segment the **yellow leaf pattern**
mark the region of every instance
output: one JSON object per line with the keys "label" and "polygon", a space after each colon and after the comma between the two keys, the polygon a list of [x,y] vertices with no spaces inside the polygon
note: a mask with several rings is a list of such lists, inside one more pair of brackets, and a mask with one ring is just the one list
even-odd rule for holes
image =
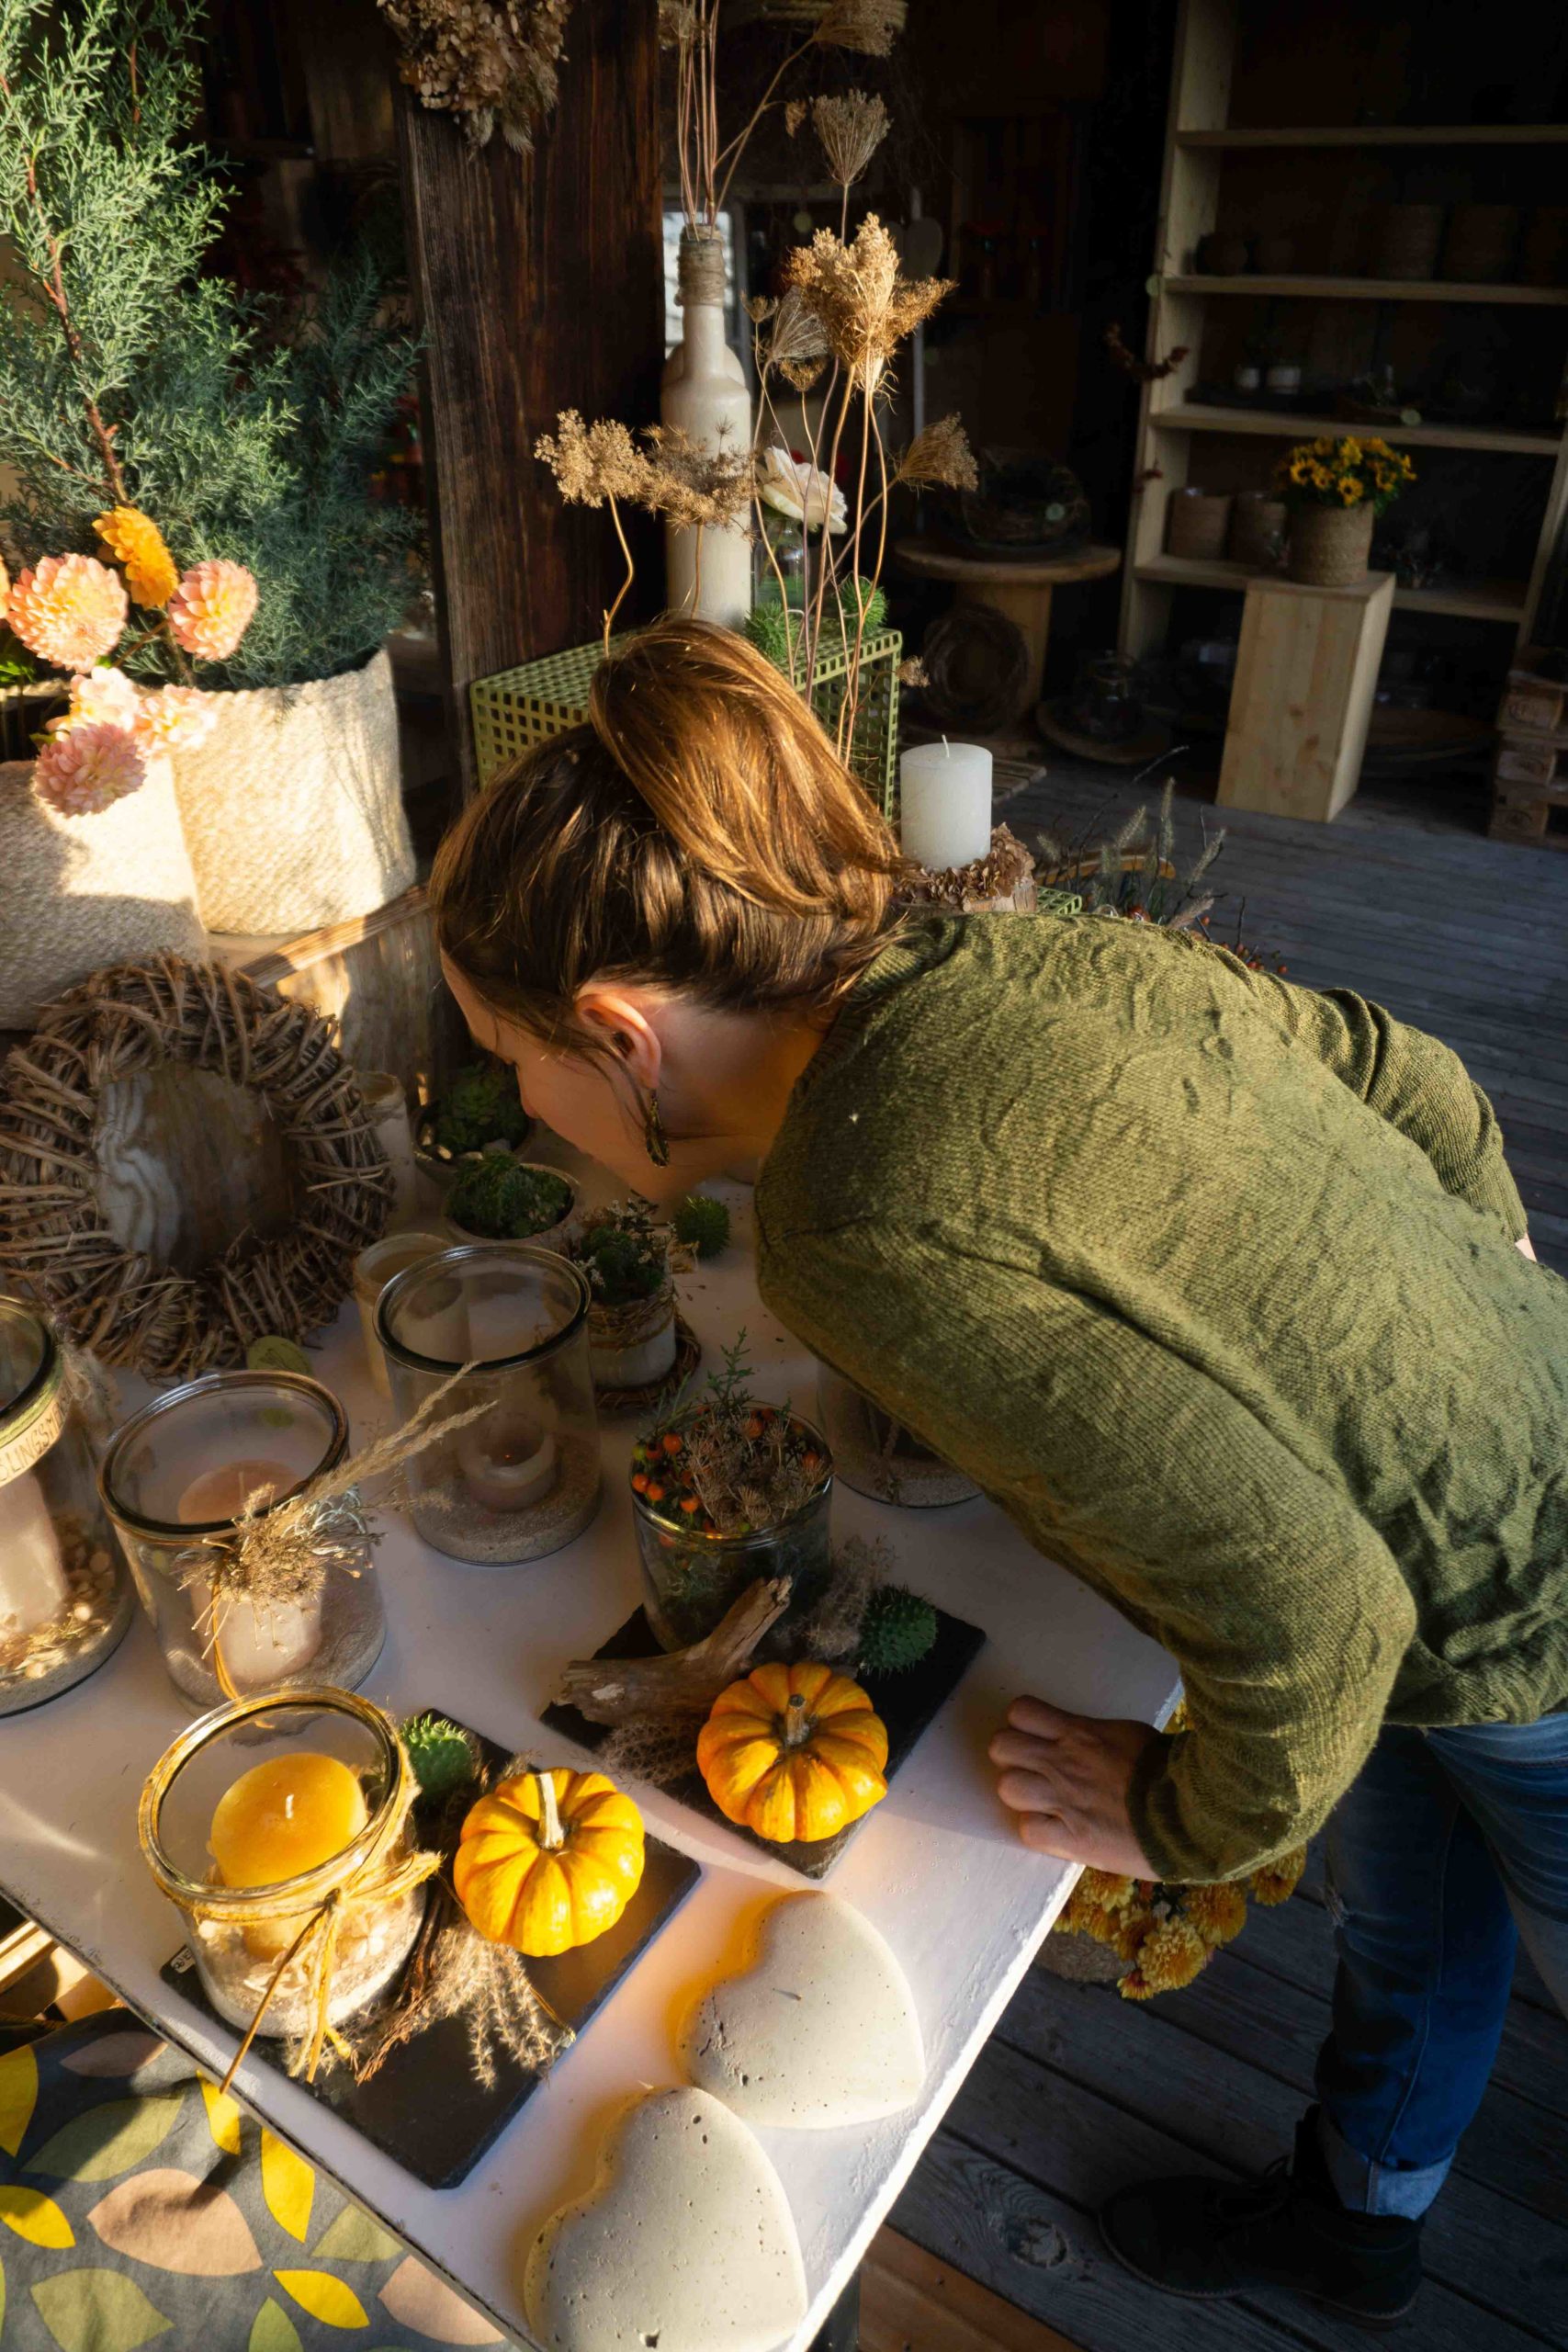
{"label": "yellow leaf pattern", "polygon": [[0,2057],[0,2148],[13,2155],[17,2154],[36,2103],[39,2078],[36,2056],[31,2046],[25,2044]]}
{"label": "yellow leaf pattern", "polygon": [[183,2102],[183,2091],[107,2101],[73,2119],[31,2158],[27,2170],[89,2183],[112,2177],[142,2161],[171,2131]]}
{"label": "yellow leaf pattern", "polygon": [[137,2347],[168,2332],[171,2324],[130,2276],[107,2269],[81,2268],[61,2273],[36,2282],[32,2290],[34,2301],[62,2352],[135,2352]]}
{"label": "yellow leaf pattern", "polygon": [[368,2326],[368,2316],[354,2291],[343,2282],[321,2270],[276,2270],[273,2275],[302,2309],[324,2324],[343,2329]]}
{"label": "yellow leaf pattern", "polygon": [[198,2082],[212,2139],[220,2151],[237,2156],[241,2152],[241,2132],[243,2111],[232,2098],[220,2092],[216,2085],[204,2076],[198,2076]]}
{"label": "yellow leaf pattern", "polygon": [[301,2244],[306,2241],[314,2193],[314,2175],[311,2167],[280,2139],[264,2128],[261,2137],[261,2172],[263,2190],[267,2207],[281,2228]]}
{"label": "yellow leaf pattern", "polygon": [[45,2248],[66,2249],[76,2243],[70,2223],[58,2205],[39,2191],[24,2187],[0,2184],[0,2220],[27,2242]]}

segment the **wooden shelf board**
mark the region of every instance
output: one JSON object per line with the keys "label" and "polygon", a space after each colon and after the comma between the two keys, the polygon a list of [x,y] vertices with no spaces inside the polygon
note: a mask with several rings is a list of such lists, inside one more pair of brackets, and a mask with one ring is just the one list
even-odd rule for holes
{"label": "wooden shelf board", "polygon": [[1168,277],[1163,281],[1166,293],[1190,295],[1252,296],[1359,300],[1419,301],[1432,303],[1463,302],[1568,307],[1568,287],[1550,287],[1511,282],[1472,284],[1450,281],[1248,273],[1234,276],[1198,274]]}
{"label": "wooden shelf board", "polygon": [[1174,138],[1178,146],[1195,149],[1358,148],[1369,146],[1546,145],[1568,143],[1568,124],[1334,126],[1295,129],[1252,127],[1177,130]]}
{"label": "wooden shelf board", "polygon": [[1443,424],[1399,424],[1184,402],[1153,412],[1148,422],[1155,430],[1203,432],[1291,439],[1327,435],[1381,435],[1401,444],[1556,458],[1562,443],[1561,435],[1508,428]]}
{"label": "wooden shelf board", "polygon": [[[1517,625],[1523,614],[1526,590],[1520,582],[1473,582],[1447,588],[1395,590],[1394,604],[1399,608],[1429,614]],[[1257,576],[1253,567],[1223,560],[1195,560],[1159,555],[1135,566],[1136,578],[1163,584],[1244,590],[1248,580]]]}

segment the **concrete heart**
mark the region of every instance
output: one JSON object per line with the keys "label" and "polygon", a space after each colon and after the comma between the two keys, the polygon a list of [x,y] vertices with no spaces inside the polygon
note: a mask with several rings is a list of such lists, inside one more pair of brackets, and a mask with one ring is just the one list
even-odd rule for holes
{"label": "concrete heart", "polygon": [[908,1980],[887,1942],[852,1905],[826,1892],[785,1895],[769,1908],[761,1924],[757,1958],[745,1973],[720,1981],[703,1997],[684,2029],[682,2053],[692,2080],[754,2124],[829,2127],[862,2123],[897,2112],[917,2098],[926,2073],[923,2040]]}
{"label": "concrete heart", "polygon": [[553,2215],[534,2245],[525,2270],[525,2295],[531,2334],[554,2352],[769,2352],[799,2326],[807,2307],[806,2282],[795,2225],[781,2183],[759,2143],[733,2114],[700,2090],[679,2088],[650,2094],[626,2112],[604,2146],[596,2186],[587,2197]]}

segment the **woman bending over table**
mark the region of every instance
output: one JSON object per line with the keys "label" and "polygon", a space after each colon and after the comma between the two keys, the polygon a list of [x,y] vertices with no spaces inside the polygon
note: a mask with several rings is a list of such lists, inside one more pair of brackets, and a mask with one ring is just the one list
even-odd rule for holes
{"label": "woman bending over table", "polygon": [[1179,2178],[1122,2188],[1101,2216],[1111,2252],[1154,2284],[1203,2299],[1281,2284],[1365,2320],[1401,2315],[1420,2284],[1419,2229],[1491,2071],[1519,1932],[1561,2002],[1568,1985],[1568,1285],[1534,1263],[1493,1111],[1449,1049],[1352,994],[1293,988],[1190,935],[1108,918],[897,916],[897,844],[795,692],[744,640],[698,622],[664,621],[598,673],[586,724],[529,752],[468,808],[441,850],[433,888],[445,970],[477,1041],[515,1065],[525,1106],[645,1194],[672,1199],[746,1154],[761,1159],[755,1213],[762,1295],[791,1330],[988,1493],[1027,1534],[1176,1657],[1190,1724],[1178,1737],[1019,1698],[991,1746],[1000,1797],[1041,1855],[1177,1882],[1242,1876],[1327,1825],[1339,1960],[1332,2028],[1291,2165],[1248,2188]]}

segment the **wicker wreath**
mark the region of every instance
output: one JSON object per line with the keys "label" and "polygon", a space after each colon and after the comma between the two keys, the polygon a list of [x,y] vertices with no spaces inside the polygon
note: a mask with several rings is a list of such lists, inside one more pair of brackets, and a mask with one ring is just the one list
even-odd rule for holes
{"label": "wicker wreath", "polygon": [[923,698],[929,713],[938,723],[984,731],[1009,726],[1020,715],[1027,692],[1031,657],[1021,631],[1010,616],[985,604],[956,604],[927,630],[919,654],[927,674]]}
{"label": "wicker wreath", "polygon": [[[128,1366],[158,1382],[241,1362],[251,1340],[271,1333],[298,1340],[330,1318],[350,1290],[354,1257],[384,1230],[393,1181],[352,1069],[336,1048],[331,1023],[309,1006],[284,1001],[239,974],[166,955],[148,963],[108,967],[91,976],[46,1011],[31,1041],[12,1050],[0,1075],[0,1268],[56,1317],[70,1337],[108,1364]],[[165,1063],[210,1071],[260,1096],[281,1136],[305,1208],[287,1231],[267,1238],[243,1234],[198,1272],[187,1276],[123,1247],[107,1226],[99,1202],[98,1105],[106,1088]]]}

